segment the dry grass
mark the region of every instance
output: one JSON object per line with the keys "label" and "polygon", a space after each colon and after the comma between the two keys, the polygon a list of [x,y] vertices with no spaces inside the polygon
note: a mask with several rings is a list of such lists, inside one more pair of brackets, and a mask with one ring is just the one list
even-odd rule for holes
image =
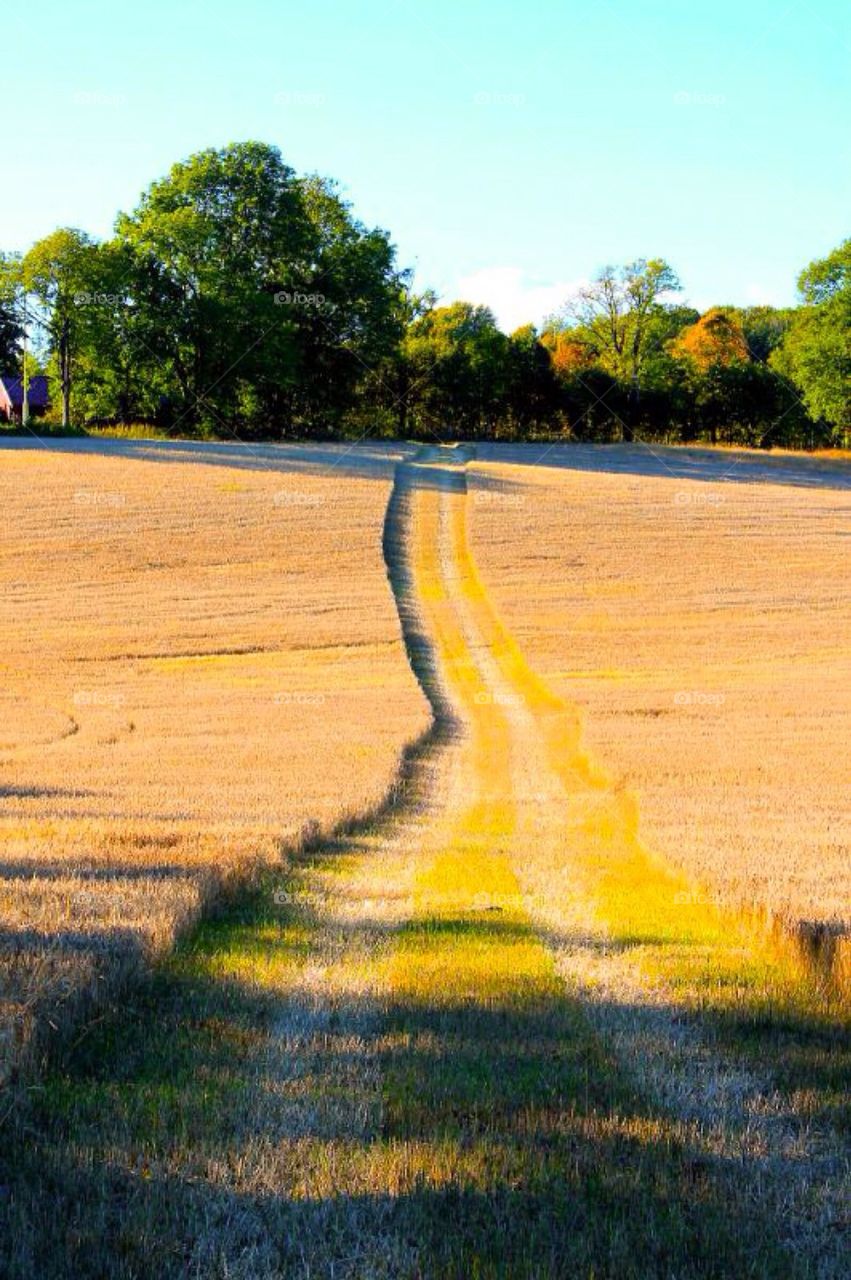
{"label": "dry grass", "polygon": [[644,450],[549,449],[543,466],[531,465],[541,449],[490,449],[471,475],[471,516],[474,553],[498,610],[539,675],[583,712],[585,744],[638,799],[644,842],[687,875],[698,898],[755,907],[795,920],[851,923],[851,860],[848,849],[849,784],[846,749],[851,725],[851,602],[847,591],[850,473],[804,460],[716,458],[661,451],[659,461]]}
{"label": "dry grass", "polygon": [[410,673],[381,551],[381,530],[394,467],[391,454],[369,453],[353,469],[344,449],[243,449],[66,442],[4,449],[0,466],[0,633],[3,637],[0,696],[0,1026],[3,1074],[35,1047],[41,1029],[68,1030],[89,1000],[100,1004],[121,976],[170,942],[212,895],[259,864],[279,861],[307,824],[324,829],[378,804],[393,779],[402,746],[426,725],[425,702]]}

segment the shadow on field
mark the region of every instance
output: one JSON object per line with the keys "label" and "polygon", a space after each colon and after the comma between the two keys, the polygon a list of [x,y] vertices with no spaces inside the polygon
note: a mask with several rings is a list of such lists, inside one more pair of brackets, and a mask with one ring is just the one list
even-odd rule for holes
{"label": "shadow on field", "polygon": [[[770,455],[752,451],[650,444],[532,443],[511,444],[480,441],[474,446],[479,461],[592,472],[732,484],[762,483],[842,490],[851,489],[851,462],[846,458],[815,457],[805,454]],[[324,477],[392,479],[396,463],[416,458],[432,447],[405,441],[301,442],[286,443],[170,440],[132,440],[85,437],[20,437],[0,438],[0,451],[42,449],[76,455],[121,458],[163,464],[188,463],[248,470],[308,474]],[[478,474],[476,488],[510,487],[512,482]]]}
{"label": "shadow on field", "polygon": [[91,789],[81,788],[69,788],[35,785],[31,786],[0,784],[0,802],[11,799],[55,798],[60,799],[75,799],[81,797],[89,797],[101,794],[100,792]]}
{"label": "shadow on field", "polygon": [[107,865],[97,862],[87,865],[65,859],[31,859],[5,860],[0,861],[0,880],[25,881],[49,881],[56,878],[69,878],[86,882],[109,883],[114,881],[161,880],[172,878],[192,879],[192,868],[185,863],[161,864],[140,862],[135,865],[130,861]]}
{"label": "shadow on field", "polygon": [[[300,915],[299,936],[278,916],[274,938],[260,897],[201,927],[175,959],[54,1066],[18,1115],[6,1118],[7,1135],[26,1142],[12,1161],[6,1142],[0,1155],[0,1272],[8,1277],[113,1276],[518,1276],[794,1276],[795,1265],[732,1196],[724,1161],[708,1159],[624,1081],[574,1001],[534,992],[479,1004],[448,989],[435,1000],[391,999],[380,1010],[354,1015],[368,1031],[358,1041],[332,1024],[310,1043],[306,1072],[288,1080],[296,1099],[308,1079],[310,1097],[297,1132],[291,1132],[286,1083],[256,1071],[273,1024],[274,1000],[249,984],[218,977],[206,966],[244,934],[263,935],[263,945],[297,962],[308,948],[312,920]],[[325,1113],[357,1059],[366,1057],[381,1064],[382,1102],[376,1124],[364,1134],[336,1133]],[[499,922],[448,921],[486,946],[500,940]]]}
{"label": "shadow on field", "polygon": [[673,447],[656,444],[593,444],[575,443],[507,444],[483,442],[477,446],[477,458],[484,462],[668,479],[738,484],[766,483],[801,487],[846,490],[851,488],[851,460],[788,454],[780,456],[740,450],[718,450],[696,447]]}
{"label": "shadow on field", "polygon": [[73,437],[33,437],[19,436],[0,440],[0,451],[41,449],[80,457],[93,456],[158,463],[167,466],[171,464],[192,464],[277,473],[310,474],[327,478],[351,478],[391,480],[398,460],[417,453],[418,446],[404,443],[323,442],[281,443],[168,440],[130,440],[115,438]]}

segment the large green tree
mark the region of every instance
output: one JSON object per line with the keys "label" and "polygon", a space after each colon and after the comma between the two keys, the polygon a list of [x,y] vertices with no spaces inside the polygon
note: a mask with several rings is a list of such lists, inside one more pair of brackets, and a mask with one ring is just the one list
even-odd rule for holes
{"label": "large green tree", "polygon": [[772,356],[773,365],[796,384],[811,415],[830,424],[836,438],[847,442],[851,427],[851,238],[824,259],[813,262],[801,274],[798,284],[804,305],[797,311],[781,345]]}
{"label": "large green tree", "polygon": [[793,308],[777,308],[767,305],[755,305],[741,308],[727,308],[729,314],[736,316],[740,324],[752,359],[764,363],[768,361],[772,353],[781,343],[791,323],[795,313]]}
{"label": "large green tree", "polygon": [[160,329],[168,320],[154,306],[156,289],[149,263],[135,255],[127,243],[116,239],[98,246],[90,264],[91,286],[78,355],[75,382],[74,405],[86,421],[128,422],[156,418],[161,395],[167,394],[172,378],[168,362],[153,358],[158,346]]}
{"label": "large green tree", "polygon": [[139,357],[170,371],[176,418],[215,429],[249,425],[267,431],[283,422],[301,428],[321,420],[327,424],[354,398],[359,380],[400,336],[394,309],[400,283],[387,233],[362,227],[330,183],[315,177],[299,179],[274,147],[250,141],[200,153],[174,166],[167,177],[151,185],[134,213],[119,218],[117,240],[130,249],[137,263],[137,307],[143,319],[136,332]]}
{"label": "large green tree", "polygon": [[359,436],[366,433],[401,438],[406,438],[417,425],[417,417],[429,371],[427,366],[417,368],[405,336],[415,323],[434,309],[437,302],[437,294],[431,290],[415,292],[406,276],[400,280],[392,315],[395,336],[389,348],[364,371],[356,404],[346,415],[346,428]]}
{"label": "large green tree", "polygon": [[323,301],[297,309],[298,377],[292,393],[293,417],[304,422],[319,418],[330,428],[337,425],[376,381],[376,377],[397,352],[405,329],[408,273],[396,270],[395,251],[385,230],[366,227],[354,218],[333,182],[313,176],[301,180],[300,188],[311,231],[311,256],[308,274],[300,285],[302,294]]}
{"label": "large green tree", "polygon": [[495,434],[504,409],[508,378],[509,339],[497,326],[493,313],[486,307],[460,301],[447,306],[431,309],[414,321],[406,334],[403,351],[407,366],[407,398],[409,418],[418,434],[440,438],[459,435],[475,438]]}

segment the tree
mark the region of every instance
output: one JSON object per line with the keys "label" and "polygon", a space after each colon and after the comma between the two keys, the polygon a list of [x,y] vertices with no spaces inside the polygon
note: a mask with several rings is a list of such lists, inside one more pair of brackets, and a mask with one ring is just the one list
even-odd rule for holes
{"label": "tree", "polygon": [[85,308],[89,305],[95,244],[83,231],[63,227],[37,242],[24,257],[22,265],[23,285],[36,301],[38,322],[45,332],[55,378],[59,385],[62,404],[62,425],[69,426],[71,417],[71,397],[79,339],[85,323]]}
{"label": "tree", "polygon": [[612,442],[621,436],[628,411],[628,391],[625,385],[598,364],[563,381],[563,401],[570,435],[579,440],[603,442]]}
{"label": "tree", "polygon": [[261,381],[274,360],[280,381],[293,376],[296,362],[294,310],[276,305],[275,297],[298,263],[300,270],[310,259],[310,230],[294,172],[283,161],[276,149],[255,142],[199,153],[173,166],[168,176],[150,185],[134,213],[117,219],[117,239],[135,258],[139,292],[135,301],[143,317],[138,333],[138,360],[167,368],[171,377],[160,393],[173,403],[174,415],[187,425],[226,426],[238,416],[240,383]]}
{"label": "tree", "polygon": [[556,321],[550,321],[541,336],[540,342],[550,354],[552,366],[555,373],[561,380],[566,381],[583,370],[592,368],[595,363],[596,357],[592,346]]}
{"label": "tree", "polygon": [[794,315],[794,308],[777,308],[765,305],[740,308],[731,308],[729,313],[738,319],[751,357],[754,361],[767,362],[772,353],[781,343]]}
{"label": "tree", "polygon": [[509,340],[497,326],[493,313],[486,307],[456,301],[450,306],[429,310],[410,326],[403,345],[404,357],[408,365],[408,394],[409,414],[417,431],[443,438],[447,433],[475,438],[494,433],[505,408],[505,395],[507,387]]}
{"label": "tree", "polygon": [[723,308],[715,307],[706,312],[693,324],[685,328],[674,341],[671,348],[674,355],[691,363],[701,372],[718,365],[727,366],[747,363],[750,357],[748,347],[741,324],[736,316]]}
{"label": "tree", "polygon": [[0,374],[6,373],[10,374],[19,372],[21,360],[21,342],[23,337],[22,274],[20,255],[0,253]]}
{"label": "tree", "polygon": [[134,214],[120,217],[116,235],[136,259],[139,291],[135,302],[144,320],[136,331],[154,367],[168,369],[171,383],[162,393],[174,400],[177,419],[210,429],[242,427],[267,432],[291,425],[320,423],[326,431],[356,397],[359,379],[402,333],[394,312],[400,283],[388,236],[357,223],[331,183],[315,177],[299,179],[275,148],[256,141],[194,154],[147,190]]}
{"label": "tree", "polygon": [[393,342],[391,348],[364,370],[356,408],[346,414],[346,426],[360,436],[366,432],[404,438],[409,434],[411,414],[421,398],[420,380],[428,371],[416,372],[405,337],[412,326],[435,308],[437,301],[436,292],[429,290],[419,293],[413,291],[407,278],[403,275],[395,298],[394,315],[401,337]]}
{"label": "tree", "polygon": [[321,416],[326,431],[337,425],[374,381],[373,374],[397,353],[405,328],[411,296],[408,291],[409,273],[396,269],[395,251],[385,230],[366,227],[353,216],[349,205],[341,199],[335,183],[312,175],[300,181],[300,188],[312,235],[310,270],[298,285],[304,295],[323,299],[322,303],[299,312],[296,337],[299,356],[298,377],[294,392],[294,414],[306,422]]}
{"label": "tree", "polygon": [[726,364],[718,363],[709,366],[692,385],[693,402],[698,431],[708,435],[714,444],[721,437],[729,443],[739,443],[766,448],[775,445],[804,443],[813,427],[797,398],[786,381],[761,362],[749,361]]}
{"label": "tree", "polygon": [[540,339],[534,325],[529,324],[513,332],[508,340],[505,400],[506,426],[513,435],[523,438],[534,432],[551,430],[553,426],[560,425],[563,415],[562,394],[550,352]]}
{"label": "tree", "polygon": [[804,306],[797,311],[780,347],[772,354],[771,363],[782,374],[789,377],[798,388],[809,411],[814,418],[824,420],[834,428],[836,438],[846,442],[851,428],[851,238],[824,259],[814,262],[802,272],[798,283]]}
{"label": "tree", "polygon": [[161,395],[167,394],[171,375],[166,364],[154,359],[158,326],[166,320],[158,317],[153,307],[143,305],[144,300],[151,301],[145,261],[137,259],[127,244],[118,239],[96,246],[90,266],[91,289],[79,338],[73,402],[86,421],[129,422],[156,418]]}
{"label": "tree", "polygon": [[634,438],[633,425],[638,416],[643,373],[649,354],[658,341],[658,321],[665,309],[664,298],[681,290],[675,271],[662,259],[639,259],[621,268],[607,266],[599,272],[592,284],[579,290],[566,309],[566,316],[573,321],[576,340],[584,344],[601,366],[616,378],[626,383],[629,389],[629,406],[622,427],[624,441]]}

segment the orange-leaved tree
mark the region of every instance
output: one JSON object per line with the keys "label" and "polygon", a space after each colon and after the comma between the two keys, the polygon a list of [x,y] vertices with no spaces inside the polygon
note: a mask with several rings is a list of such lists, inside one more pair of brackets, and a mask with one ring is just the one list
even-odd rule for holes
{"label": "orange-leaved tree", "polygon": [[673,342],[671,349],[676,358],[690,360],[702,373],[714,366],[727,367],[748,362],[750,355],[746,339],[740,322],[737,317],[720,306],[707,311],[693,324],[686,327]]}

